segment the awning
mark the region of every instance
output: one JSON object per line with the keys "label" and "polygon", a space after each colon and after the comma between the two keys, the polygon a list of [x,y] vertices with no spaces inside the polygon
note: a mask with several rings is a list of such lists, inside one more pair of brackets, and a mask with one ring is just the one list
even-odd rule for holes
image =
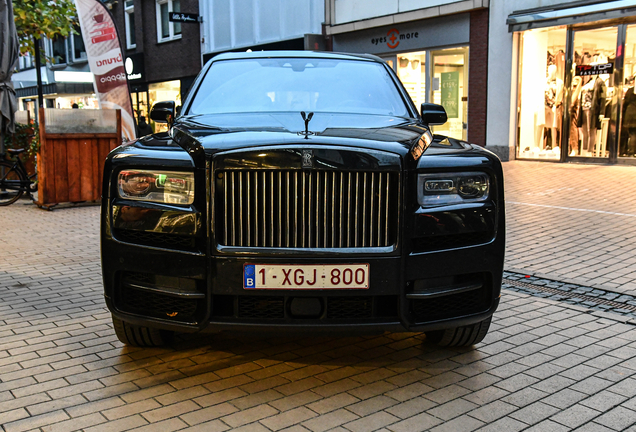
{"label": "awning", "polygon": [[507,21],[510,32],[522,31],[537,28],[568,25],[596,21],[623,18],[626,16],[636,15],[636,2],[632,0],[582,0],[569,3],[526,10],[516,11],[509,15]]}
{"label": "awning", "polygon": [[[93,83],[70,83],[52,83],[43,85],[43,95],[53,94],[57,94],[61,96],[65,94],[90,94],[94,93]],[[16,94],[18,98],[37,96],[37,86],[31,86],[33,87],[16,88]]]}

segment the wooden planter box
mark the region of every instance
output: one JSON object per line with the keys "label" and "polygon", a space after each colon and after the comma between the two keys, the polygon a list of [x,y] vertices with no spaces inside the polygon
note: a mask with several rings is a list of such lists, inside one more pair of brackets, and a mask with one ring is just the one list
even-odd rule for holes
{"label": "wooden planter box", "polygon": [[46,132],[44,109],[40,107],[40,148],[38,154],[38,199],[35,204],[42,207],[48,207],[61,203],[75,203],[100,200],[102,192],[102,184],[103,164],[109,152],[121,144],[121,112],[117,110],[117,133],[71,133],[55,134]]}

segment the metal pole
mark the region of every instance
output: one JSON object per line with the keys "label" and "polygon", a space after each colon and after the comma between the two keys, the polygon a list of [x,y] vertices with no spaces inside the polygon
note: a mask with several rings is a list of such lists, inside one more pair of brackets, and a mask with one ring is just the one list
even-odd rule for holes
{"label": "metal pole", "polygon": [[35,36],[33,37],[34,41],[35,58],[36,68],[37,84],[38,96],[38,107],[44,107],[43,98],[43,91],[41,73],[41,65],[40,44],[40,40]]}
{"label": "metal pole", "polygon": [[[4,128],[4,118],[1,114],[0,116],[0,156],[1,154],[3,159],[4,157],[5,150],[4,143],[4,135],[5,137]],[[5,174],[5,168],[3,164],[0,168],[0,178],[4,178]]]}
{"label": "metal pole", "polygon": [[[0,155],[4,155],[5,151],[4,138],[5,140],[4,123],[4,117],[0,116]],[[3,171],[1,174],[4,175]]]}

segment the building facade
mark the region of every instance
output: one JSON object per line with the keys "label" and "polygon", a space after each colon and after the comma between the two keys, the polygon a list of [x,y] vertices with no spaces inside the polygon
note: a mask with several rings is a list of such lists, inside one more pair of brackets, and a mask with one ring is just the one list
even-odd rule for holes
{"label": "building facade", "polygon": [[486,144],[486,116],[488,28],[488,0],[455,1],[441,0],[396,0],[388,2],[364,2],[360,0],[325,0],[325,34],[334,51],[377,54],[393,67],[417,106],[424,102],[438,103],[445,107],[449,120],[445,125],[433,127],[434,132],[473,142],[482,146]]}
{"label": "building facade", "polygon": [[215,55],[228,51],[293,50],[302,50],[306,49],[317,50],[325,49],[322,34],[322,23],[324,16],[324,0],[200,0],[202,47],[202,55],[204,64]]}
{"label": "building facade", "polygon": [[633,92],[636,75],[636,2],[620,0],[598,1],[570,1],[520,0],[514,1],[490,0],[490,32],[487,143],[507,159],[515,159],[636,164],[636,97]]}
{"label": "building facade", "polygon": [[[60,37],[50,40],[45,38],[41,40],[40,50],[46,57],[48,61],[42,61],[41,74],[45,108],[71,108],[75,103],[81,108],[98,108],[98,102],[93,90],[93,76],[89,69],[85,47],[79,27],[76,34],[72,34],[68,38]],[[12,75],[12,79],[18,100],[18,121],[25,121],[28,111],[28,118],[37,119],[38,96],[35,60],[32,55],[26,55],[19,58],[17,71]]]}
{"label": "building facade", "polygon": [[[196,20],[181,22],[172,21],[171,15],[175,12],[185,13],[195,16],[199,14],[199,0],[121,0],[119,1],[104,1],[114,17],[120,38],[136,122],[141,115],[148,119],[149,110],[155,102],[170,100],[180,105],[201,68],[201,44],[200,23]],[[164,131],[168,126],[162,124],[150,122],[155,132]]]}

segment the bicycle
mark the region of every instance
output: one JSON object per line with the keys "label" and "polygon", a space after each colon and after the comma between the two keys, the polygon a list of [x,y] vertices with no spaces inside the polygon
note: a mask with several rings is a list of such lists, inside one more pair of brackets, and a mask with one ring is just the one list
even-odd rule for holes
{"label": "bicycle", "polygon": [[[37,184],[31,180],[36,176],[36,173],[28,175],[26,168],[19,155],[27,150],[23,148],[19,149],[6,149],[6,153],[1,155],[0,166],[0,206],[7,206],[15,202],[22,197],[25,193],[33,200],[35,199],[31,194],[37,191]],[[12,161],[5,156],[15,156],[15,161]]]}

